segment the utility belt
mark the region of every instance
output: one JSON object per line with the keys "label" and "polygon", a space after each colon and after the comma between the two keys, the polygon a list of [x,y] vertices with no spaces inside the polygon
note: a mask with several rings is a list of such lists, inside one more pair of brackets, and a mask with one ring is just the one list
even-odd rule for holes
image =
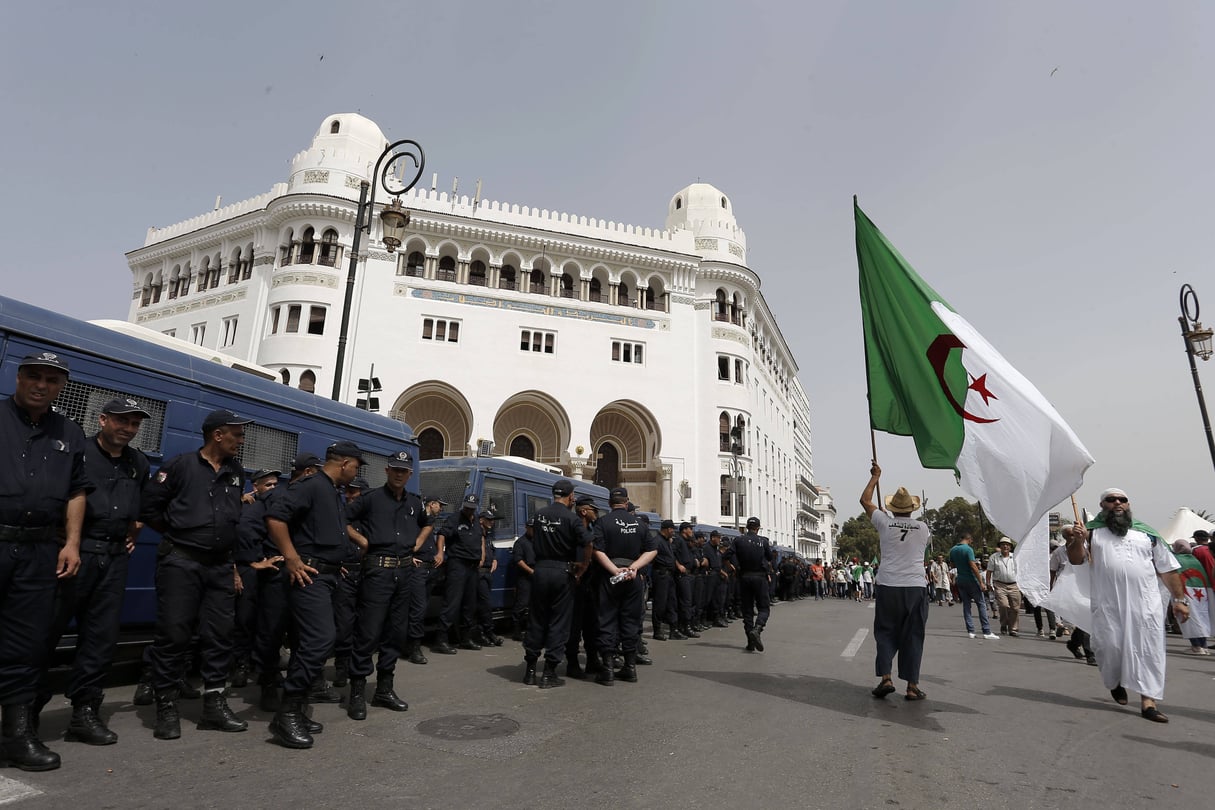
{"label": "utility belt", "polygon": [[126,543],[126,534],[108,539],[82,538],[80,548],[80,552],[112,556],[119,556],[127,554]]}
{"label": "utility belt", "polygon": [[620,557],[614,557],[610,559],[617,567],[628,567],[632,565],[636,558]]}
{"label": "utility belt", "polygon": [[362,566],[369,568],[405,568],[412,567],[412,555],[396,555],[370,554],[362,559]]}
{"label": "utility belt", "polygon": [[301,557],[301,562],[306,566],[313,568],[320,574],[341,574],[343,565],[340,563],[332,563],[323,561],[310,557]]}
{"label": "utility belt", "polygon": [[0,542],[23,543],[30,543],[58,541],[57,527],[52,525],[33,527],[29,527],[5,525],[0,525]]}
{"label": "utility belt", "polygon": [[167,539],[163,539],[158,547],[158,558],[162,558],[170,555],[177,556],[205,565],[215,565],[230,564],[232,560],[232,553],[230,549],[220,551],[200,549],[179,544]]}
{"label": "utility belt", "polygon": [[675,569],[670,568],[668,567],[654,566],[653,571],[655,576],[669,577],[675,574]]}
{"label": "utility belt", "polygon": [[575,563],[570,561],[550,560],[538,560],[534,567],[536,569],[554,569],[561,570],[570,575],[575,574]]}

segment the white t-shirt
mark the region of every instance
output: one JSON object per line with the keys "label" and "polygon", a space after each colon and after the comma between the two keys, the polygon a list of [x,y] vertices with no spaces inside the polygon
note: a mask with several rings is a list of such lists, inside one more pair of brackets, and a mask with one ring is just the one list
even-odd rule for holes
{"label": "white t-shirt", "polygon": [[923,588],[925,584],[925,570],[924,566],[925,552],[931,540],[930,530],[924,522],[908,517],[893,517],[877,509],[871,516],[871,523],[879,534],[881,556],[876,581],[878,585],[893,587],[912,587]]}

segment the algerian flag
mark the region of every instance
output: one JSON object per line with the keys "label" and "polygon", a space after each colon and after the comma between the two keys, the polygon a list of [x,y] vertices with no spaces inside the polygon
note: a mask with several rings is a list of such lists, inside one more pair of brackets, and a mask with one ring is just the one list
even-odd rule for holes
{"label": "algerian flag", "polygon": [[913,437],[921,463],[928,468],[955,469],[962,487],[981,502],[985,512],[1005,534],[1020,541],[1048,511],[1078,489],[1093,458],[1049,402],[919,276],[854,202],[858,259],[871,423],[873,429]]}
{"label": "algerian flag", "polygon": [[1183,638],[1205,638],[1211,636],[1211,617],[1210,612],[1212,591],[1201,563],[1192,555],[1173,553],[1180,566],[1179,574],[1190,602],[1189,620],[1179,625]]}

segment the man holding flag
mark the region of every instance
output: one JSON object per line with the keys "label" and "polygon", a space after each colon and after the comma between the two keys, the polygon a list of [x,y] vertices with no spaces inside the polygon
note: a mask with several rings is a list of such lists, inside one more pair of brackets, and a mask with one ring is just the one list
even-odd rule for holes
{"label": "man holding flag", "polygon": [[1180,578],[1191,607],[1189,618],[1178,624],[1182,634],[1190,643],[1190,648],[1184,651],[1186,654],[1203,656],[1210,655],[1207,645],[1207,641],[1211,634],[1211,586],[1203,566],[1192,552],[1191,540],[1179,539],[1173,543],[1172,548],[1175,557],[1180,566]]}

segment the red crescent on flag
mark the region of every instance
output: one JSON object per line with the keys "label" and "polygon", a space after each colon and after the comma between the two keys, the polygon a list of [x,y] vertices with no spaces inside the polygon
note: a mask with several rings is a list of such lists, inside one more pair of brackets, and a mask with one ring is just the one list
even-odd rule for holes
{"label": "red crescent on flag", "polygon": [[945,366],[951,350],[955,349],[966,349],[965,344],[955,335],[951,333],[937,335],[928,348],[926,354],[935,372],[941,388],[949,402],[958,414],[967,420],[978,423],[992,423],[1000,420],[980,417],[965,410],[963,404],[958,402],[945,380]]}

